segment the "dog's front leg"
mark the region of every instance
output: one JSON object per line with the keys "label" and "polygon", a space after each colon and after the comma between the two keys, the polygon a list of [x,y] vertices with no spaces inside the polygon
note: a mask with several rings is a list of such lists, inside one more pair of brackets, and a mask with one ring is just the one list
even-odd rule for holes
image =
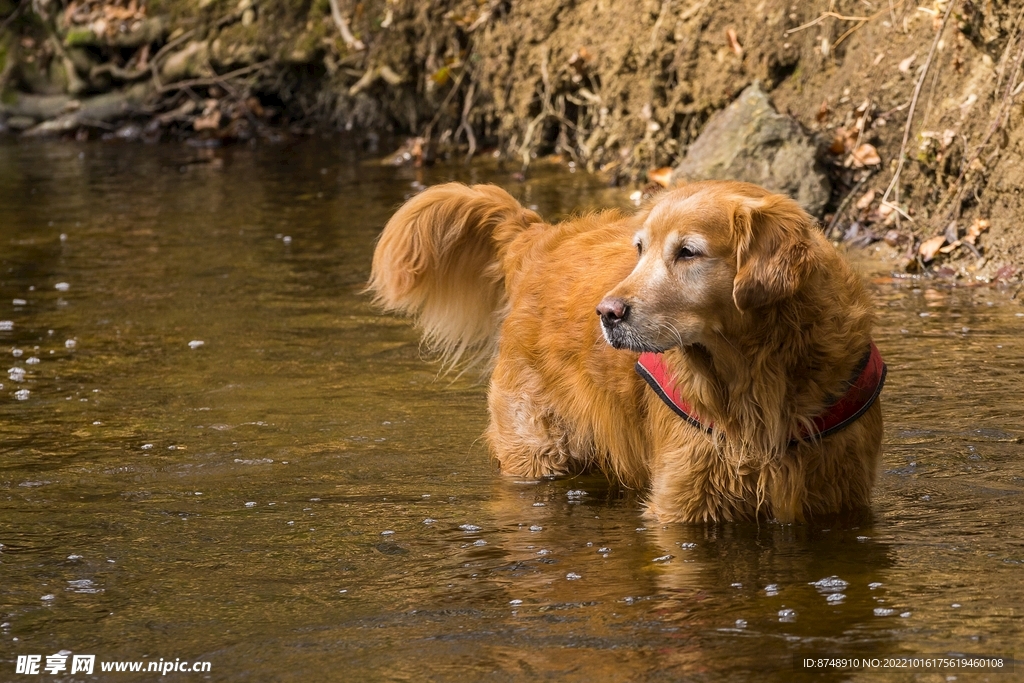
{"label": "dog's front leg", "polygon": [[675,430],[675,444],[671,434],[657,447],[652,468],[651,492],[644,515],[661,522],[710,522],[754,519],[758,515],[756,473],[744,467],[738,468],[727,463],[721,458],[710,437],[688,425],[679,425],[689,431]]}

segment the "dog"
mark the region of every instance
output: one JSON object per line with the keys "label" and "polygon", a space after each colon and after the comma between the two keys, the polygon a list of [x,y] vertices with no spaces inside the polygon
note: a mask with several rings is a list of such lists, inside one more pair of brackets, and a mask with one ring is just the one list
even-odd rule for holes
{"label": "dog", "polygon": [[880,394],[887,370],[871,338],[873,308],[860,279],[795,201],[748,183],[707,180],[663,192],[634,214],[606,210],[550,225],[497,186],[449,183],[429,188],[403,205],[387,223],[377,242],[367,289],[382,309],[412,315],[426,343],[449,365],[483,363],[490,371],[488,444],[503,473],[520,477],[541,477],[597,470],[629,488],[645,491],[645,515],[661,522],[712,522],[769,519],[788,524],[867,508],[879,465],[883,427]]}

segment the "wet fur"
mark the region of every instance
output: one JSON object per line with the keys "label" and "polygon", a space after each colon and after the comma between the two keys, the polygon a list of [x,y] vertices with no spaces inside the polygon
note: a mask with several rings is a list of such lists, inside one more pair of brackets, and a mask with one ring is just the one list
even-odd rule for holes
{"label": "wet fur", "polygon": [[[794,201],[745,183],[706,181],[664,193],[634,216],[605,211],[549,226],[496,186],[447,184],[431,188],[406,203],[387,224],[378,244],[368,287],[381,307],[413,315],[431,345],[450,362],[469,359],[490,363],[488,443],[504,474],[529,477],[569,474],[595,467],[629,487],[648,490],[647,513],[661,521],[718,521],[765,517],[787,522],[867,507],[881,448],[882,419],[879,401],[852,426],[821,440],[790,444],[791,436],[845,390],[846,383],[869,344],[873,315],[859,279]],[[633,371],[639,350],[663,351],[698,415],[715,426],[707,435],[674,415]],[[603,329],[594,307],[607,295],[631,302],[630,324],[611,332]],[[697,259],[679,259],[674,255],[686,244],[703,251]]]}

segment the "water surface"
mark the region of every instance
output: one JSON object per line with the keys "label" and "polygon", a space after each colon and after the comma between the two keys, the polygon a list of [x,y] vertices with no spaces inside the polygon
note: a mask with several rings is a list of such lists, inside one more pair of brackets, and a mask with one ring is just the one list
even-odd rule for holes
{"label": "water surface", "polygon": [[[549,218],[622,201],[622,195],[581,174],[538,171],[524,183],[495,168],[390,169],[368,162],[337,141],[212,151],[119,144],[0,143],[0,322],[0,479],[0,680],[34,680],[14,673],[18,654],[89,653],[101,660],[211,661],[210,673],[137,676],[134,680],[480,680],[487,681],[812,680],[792,667],[799,654],[1019,653],[1024,642],[1024,420],[1024,309],[1010,292],[873,276],[880,323],[875,338],[889,365],[884,463],[870,519],[828,528],[766,524],[664,527],[643,521],[638,499],[594,477],[523,483],[499,477],[480,438],[486,422],[485,388],[471,379],[441,380],[406,321],[377,314],[362,295],[374,239],[393,209],[419,186],[451,179],[498,182]],[[834,680],[946,680],[945,675],[850,673]],[[133,680],[131,674],[97,673],[62,680]]]}

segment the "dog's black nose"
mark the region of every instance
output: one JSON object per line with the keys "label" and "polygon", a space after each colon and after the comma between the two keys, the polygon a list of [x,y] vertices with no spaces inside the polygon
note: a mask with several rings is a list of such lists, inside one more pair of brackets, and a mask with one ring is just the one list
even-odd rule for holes
{"label": "dog's black nose", "polygon": [[629,305],[622,299],[613,297],[606,297],[597,307],[597,312],[600,316],[604,325],[609,328],[613,327],[622,322],[628,317],[630,309]]}

